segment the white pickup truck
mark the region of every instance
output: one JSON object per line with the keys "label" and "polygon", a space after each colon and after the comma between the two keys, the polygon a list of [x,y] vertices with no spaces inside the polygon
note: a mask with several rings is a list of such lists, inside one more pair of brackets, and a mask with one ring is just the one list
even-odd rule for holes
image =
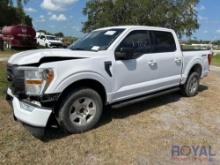
{"label": "white pickup truck", "polygon": [[51,118],[55,118],[59,126],[70,133],[82,132],[93,128],[98,122],[103,111],[107,105],[118,107],[171,92],[179,90],[186,96],[193,96],[197,94],[200,79],[208,75],[209,69],[209,57],[212,51],[194,51],[182,52],[176,35],[174,31],[170,29],[145,26],[117,26],[98,29],[90,33],[66,49],[43,49],[26,51],[13,55],[8,62],[8,79],[11,84],[7,91],[7,99],[12,103],[14,118],[35,128],[43,128],[47,126]]}
{"label": "white pickup truck", "polygon": [[40,47],[41,46],[48,48],[62,48],[63,46],[63,42],[56,37],[56,36],[51,35],[39,34],[41,35],[37,35],[37,43]]}

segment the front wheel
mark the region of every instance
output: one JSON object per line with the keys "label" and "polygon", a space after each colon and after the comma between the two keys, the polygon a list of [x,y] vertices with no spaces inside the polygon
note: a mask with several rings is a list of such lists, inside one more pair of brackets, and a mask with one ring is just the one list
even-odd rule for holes
{"label": "front wheel", "polygon": [[186,82],[182,87],[182,92],[185,96],[190,97],[195,96],[197,94],[199,86],[199,81],[200,79],[199,74],[198,72],[194,72],[190,74]]}
{"label": "front wheel", "polygon": [[88,88],[83,88],[76,90],[69,94],[64,101],[59,111],[58,118],[58,122],[61,127],[65,130],[70,133],[77,133],[86,131],[94,127],[98,122],[101,116],[103,108],[103,105],[102,100],[100,96],[97,92],[92,89]]}

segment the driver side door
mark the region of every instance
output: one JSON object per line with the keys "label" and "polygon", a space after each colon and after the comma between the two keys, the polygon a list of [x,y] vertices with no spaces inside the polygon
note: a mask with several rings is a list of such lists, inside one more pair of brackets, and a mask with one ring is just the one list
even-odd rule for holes
{"label": "driver side door", "polygon": [[149,89],[147,84],[150,80],[154,79],[154,75],[152,70],[158,69],[154,66],[149,67],[151,59],[150,53],[152,52],[152,49],[150,37],[150,33],[146,30],[135,30],[130,32],[119,45],[116,49],[115,52],[123,50],[129,50],[133,52],[126,52],[127,55],[132,53],[132,56],[122,59],[115,57],[115,62],[112,68],[113,68],[114,90],[112,97],[113,103],[118,101],[127,99],[144,94],[151,89]]}

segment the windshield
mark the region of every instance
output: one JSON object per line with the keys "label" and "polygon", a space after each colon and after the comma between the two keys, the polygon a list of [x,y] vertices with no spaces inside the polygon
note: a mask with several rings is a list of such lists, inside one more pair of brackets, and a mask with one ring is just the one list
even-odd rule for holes
{"label": "windshield", "polygon": [[49,40],[56,40],[56,37],[54,36],[47,36],[45,37]]}
{"label": "windshield", "polygon": [[81,39],[77,41],[73,44],[69,46],[70,49],[75,50],[89,50],[93,51],[106,50],[111,44],[124,30],[125,29],[110,29],[106,30],[102,30],[94,31],[90,33]]}

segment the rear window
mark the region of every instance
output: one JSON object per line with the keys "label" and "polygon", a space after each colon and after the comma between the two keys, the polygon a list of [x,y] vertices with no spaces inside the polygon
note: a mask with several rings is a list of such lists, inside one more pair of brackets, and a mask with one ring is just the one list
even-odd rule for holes
{"label": "rear window", "polygon": [[153,43],[152,41],[153,52],[156,53],[168,52],[172,52],[176,51],[176,44],[173,36],[172,33],[168,32],[156,31],[151,31],[152,39]]}

